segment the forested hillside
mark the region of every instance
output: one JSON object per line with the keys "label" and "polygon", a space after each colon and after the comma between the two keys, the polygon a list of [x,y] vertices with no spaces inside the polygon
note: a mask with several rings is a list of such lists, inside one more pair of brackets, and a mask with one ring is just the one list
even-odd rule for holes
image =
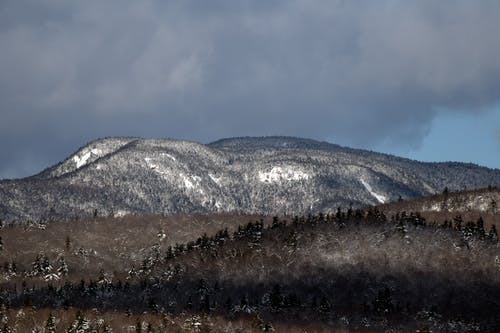
{"label": "forested hillside", "polygon": [[[130,330],[145,332],[214,332],[301,331],[316,332],[337,331],[384,332],[389,329],[398,331],[497,332],[500,326],[497,314],[500,310],[500,248],[496,226],[486,227],[481,219],[440,224],[425,219],[418,213],[403,212],[389,217],[376,208],[367,210],[340,209],[333,214],[266,218],[243,216],[178,216],[167,221],[160,217],[128,219],[98,219],[75,223],[22,226],[10,225],[1,230],[3,268],[0,298],[5,327],[25,332],[37,327],[41,332],[55,325],[57,332],[102,332]],[[33,243],[37,253],[21,242],[22,237]],[[121,224],[124,228],[114,233],[103,231]]]}
{"label": "forested hillside", "polygon": [[411,211],[418,212],[427,219],[441,223],[450,222],[456,219],[469,220],[476,220],[481,217],[487,225],[496,224],[500,224],[500,188],[491,186],[485,188],[470,190],[452,191],[446,188],[438,194],[411,200],[401,200],[391,203],[380,205],[377,207],[388,215],[404,211],[409,212]]}

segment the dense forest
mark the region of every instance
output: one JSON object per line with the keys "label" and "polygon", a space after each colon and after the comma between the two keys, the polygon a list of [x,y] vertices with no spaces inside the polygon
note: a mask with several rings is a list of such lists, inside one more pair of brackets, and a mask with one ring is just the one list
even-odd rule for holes
{"label": "dense forest", "polygon": [[459,215],[442,223],[428,221],[418,213],[398,213],[390,217],[377,209],[357,210],[339,208],[336,214],[265,218],[233,215],[158,217],[89,220],[77,222],[2,226],[0,259],[2,264],[0,291],[2,332],[178,332],[339,331],[382,332],[390,329],[394,331],[447,332],[498,332],[500,328],[500,245],[495,224],[485,224],[482,218],[472,221],[465,220]]}

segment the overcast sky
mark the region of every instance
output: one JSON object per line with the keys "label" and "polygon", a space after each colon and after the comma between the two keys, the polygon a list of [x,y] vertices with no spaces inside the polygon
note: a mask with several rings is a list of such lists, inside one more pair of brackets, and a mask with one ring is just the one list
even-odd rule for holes
{"label": "overcast sky", "polygon": [[1,0],[0,5],[0,177],[19,177],[32,174],[64,158],[89,140],[109,136],[167,137],[207,142],[230,136],[290,135],[324,140],[349,146],[383,151],[424,160],[460,160],[500,168],[500,1],[471,1],[467,0],[369,1],[346,0],[304,1],[151,0],[131,1]]}

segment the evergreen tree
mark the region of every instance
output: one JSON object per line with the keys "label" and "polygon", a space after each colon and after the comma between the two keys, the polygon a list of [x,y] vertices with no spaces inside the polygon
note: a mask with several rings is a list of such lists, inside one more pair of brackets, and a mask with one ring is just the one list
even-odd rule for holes
{"label": "evergreen tree", "polygon": [[495,214],[496,212],[497,204],[495,200],[492,200],[490,204],[492,214]]}
{"label": "evergreen tree", "polygon": [[386,286],[383,290],[379,290],[377,298],[374,301],[374,308],[377,313],[382,314],[387,314],[393,312],[392,295],[391,290],[387,287]]}
{"label": "evergreen tree", "polygon": [[225,310],[230,311],[232,310],[233,306],[232,300],[231,297],[229,297],[226,299],[225,306]]}
{"label": "evergreen tree", "polygon": [[68,253],[70,251],[71,245],[71,240],[69,236],[66,236],[65,243],[65,249]]}
{"label": "evergreen tree", "polygon": [[87,332],[90,328],[90,324],[88,320],[83,314],[81,311],[77,311],[76,318],[73,322],[70,327],[67,331],[67,333],[83,333]]}
{"label": "evergreen tree", "polygon": [[60,257],[58,261],[58,266],[57,271],[60,276],[65,276],[67,275],[69,270],[64,257]]}
{"label": "evergreen tree", "polygon": [[42,273],[42,263],[41,265],[42,258],[41,254],[38,254],[35,260],[32,264],[32,275],[37,276],[41,275]]}
{"label": "evergreen tree", "polygon": [[167,260],[172,259],[175,257],[174,252],[172,246],[169,246],[167,250],[166,257]]}
{"label": "evergreen tree", "polygon": [[281,288],[279,284],[275,284],[271,292],[269,297],[270,305],[273,311],[278,311],[282,308],[283,304],[283,297],[281,292]]}
{"label": "evergreen tree", "polygon": [[41,253],[39,253],[36,258],[34,262],[32,264],[32,269],[31,274],[34,276],[41,276],[49,274],[52,269],[52,267],[48,258],[45,254]]}
{"label": "evergreen tree", "polygon": [[9,326],[7,323],[4,323],[3,327],[1,332],[4,333],[13,333],[13,331]]}
{"label": "evergreen tree", "polygon": [[494,224],[492,224],[490,229],[488,237],[492,240],[495,241],[499,240],[498,239],[498,234],[496,229],[496,225]]}
{"label": "evergreen tree", "polygon": [[396,230],[404,237],[407,233],[407,229],[403,221],[403,219],[399,219],[396,226]]}
{"label": "evergreen tree", "polygon": [[278,228],[280,225],[278,216],[273,216],[273,218],[271,228]]}
{"label": "evergreen tree", "polygon": [[339,207],[338,206],[337,211],[335,216],[338,223],[341,223],[343,219],[343,214],[341,210],[341,207]]}
{"label": "evergreen tree", "polygon": [[454,229],[459,231],[462,230],[462,223],[463,221],[461,215],[457,215],[454,219],[455,224],[454,225]]}
{"label": "evergreen tree", "polygon": [[54,314],[50,313],[45,326],[45,332],[48,333],[55,333],[56,331],[56,326]]}
{"label": "evergreen tree", "polygon": [[135,332],[138,333],[142,333],[142,323],[140,319],[138,319],[136,323],[136,327]]}
{"label": "evergreen tree", "polygon": [[479,217],[476,224],[476,232],[478,236],[482,238],[484,237],[486,233],[484,227],[484,221],[482,217]]}
{"label": "evergreen tree", "polygon": [[350,220],[353,214],[353,207],[352,209],[353,204],[352,201],[349,205],[349,208],[347,212],[347,220]]}
{"label": "evergreen tree", "polygon": [[110,282],[108,278],[107,278],[103,269],[102,268],[99,270],[98,279],[98,283],[101,284],[109,284]]}
{"label": "evergreen tree", "polygon": [[331,309],[331,305],[327,298],[326,297],[322,297],[319,304],[317,311],[322,314],[326,314],[330,313]]}
{"label": "evergreen tree", "polygon": [[298,235],[296,231],[292,231],[286,240],[286,246],[289,247],[289,251],[292,252],[296,250],[297,246],[297,241]]}
{"label": "evergreen tree", "polygon": [[52,269],[52,267],[48,258],[46,255],[42,255],[41,266],[42,270],[42,274],[44,275],[49,274]]}
{"label": "evergreen tree", "polygon": [[449,190],[447,186],[443,189],[443,192],[442,192],[444,196],[448,196],[449,194]]}

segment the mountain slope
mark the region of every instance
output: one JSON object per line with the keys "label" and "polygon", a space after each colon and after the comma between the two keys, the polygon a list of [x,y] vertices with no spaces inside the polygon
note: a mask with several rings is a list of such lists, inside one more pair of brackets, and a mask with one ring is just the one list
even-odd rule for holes
{"label": "mountain slope", "polygon": [[500,184],[500,171],[463,163],[424,163],[373,152],[351,149],[328,143],[287,137],[225,139],[206,145],[186,141],[131,138],[112,138],[96,140],[83,147],[63,162],[32,177],[19,180],[0,181],[0,219],[19,222],[42,219],[69,219],[88,215],[167,214],[182,212],[215,212],[230,211],[265,214],[297,214],[334,210],[340,205],[364,206],[394,201],[400,197],[413,198],[440,192],[446,185],[449,189],[476,188]]}

